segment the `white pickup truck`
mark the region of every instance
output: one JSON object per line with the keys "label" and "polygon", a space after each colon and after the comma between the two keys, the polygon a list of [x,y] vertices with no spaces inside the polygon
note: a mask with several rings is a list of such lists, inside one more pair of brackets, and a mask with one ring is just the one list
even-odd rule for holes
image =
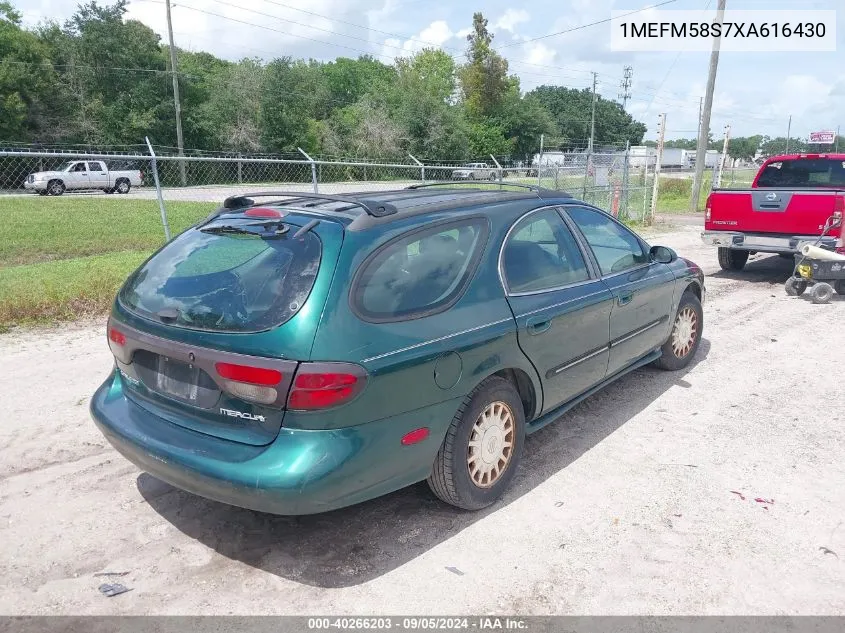
{"label": "white pickup truck", "polygon": [[138,170],[130,170],[110,171],[104,161],[70,161],[64,164],[56,171],[37,172],[28,175],[24,183],[24,189],[34,191],[42,195],[61,195],[66,191],[89,190],[101,190],[107,193],[116,193],[125,194],[129,192],[132,186],[141,186],[143,179],[143,173]]}

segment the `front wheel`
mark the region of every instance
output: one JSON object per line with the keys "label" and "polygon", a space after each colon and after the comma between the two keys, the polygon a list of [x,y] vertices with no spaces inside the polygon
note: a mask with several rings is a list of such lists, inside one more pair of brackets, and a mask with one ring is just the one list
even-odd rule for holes
{"label": "front wheel", "polygon": [[830,302],[833,294],[834,288],[829,284],[825,282],[819,282],[814,285],[811,291],[811,296],[813,304],[826,304]]}
{"label": "front wheel", "polygon": [[466,397],[454,417],[436,457],[428,483],[435,495],[445,502],[466,510],[479,510],[497,501],[510,484],[520,460],[525,438],[525,421],[522,401],[513,384],[497,376],[490,376]]}
{"label": "front wheel", "polygon": [[47,191],[48,195],[53,196],[61,196],[65,191],[65,186],[63,182],[59,180],[53,180],[48,183]]}
{"label": "front wheel", "polygon": [[695,354],[700,343],[703,330],[703,309],[697,296],[688,290],[682,296],[670,336],[661,348],[662,355],[654,364],[661,369],[673,371],[682,369],[688,365]]}
{"label": "front wheel", "polygon": [[720,266],[723,270],[727,270],[738,271],[743,269],[748,259],[749,255],[748,251],[739,250],[723,247],[718,247],[718,259]]}

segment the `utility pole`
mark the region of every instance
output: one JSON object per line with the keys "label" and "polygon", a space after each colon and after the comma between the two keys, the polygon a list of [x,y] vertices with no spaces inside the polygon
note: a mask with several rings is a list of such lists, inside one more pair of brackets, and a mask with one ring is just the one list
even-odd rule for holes
{"label": "utility pole", "polygon": [[699,112],[698,117],[697,140],[701,133],[702,116],[703,106],[704,97],[700,97]]}
{"label": "utility pole", "polygon": [[622,93],[619,93],[618,97],[622,102],[622,107],[625,111],[627,103],[631,96],[630,90],[632,82],[632,78],[633,70],[632,66],[629,65],[624,67],[623,72],[623,79],[620,85],[622,89]]}
{"label": "utility pole", "polygon": [[[180,157],[184,157],[184,144],[181,117],[181,110],[178,79],[177,72],[177,59],[172,27],[171,10],[171,4],[170,0],[166,0],[166,16],[167,20],[172,79],[174,99],[178,153]],[[180,180],[182,186],[186,186],[186,177],[185,164],[184,160],[179,160]]]}
{"label": "utility pole", "polygon": [[654,178],[651,201],[650,214],[647,224],[653,224],[655,216],[657,200],[659,191],[659,178],[664,147],[666,124],[666,114],[664,113],[659,115],[658,122],[658,139]]}
{"label": "utility pole", "polygon": [[730,137],[730,126],[729,124],[725,126],[725,132],[722,153],[719,164],[719,169],[713,183],[713,189],[720,187],[722,175],[727,157]]}
{"label": "utility pole", "polygon": [[592,72],[593,77],[592,92],[591,126],[588,147],[589,153],[592,153],[593,149],[595,130],[595,121],[596,99],[597,72]]}
{"label": "utility pole", "polygon": [[[713,39],[708,77],[697,146],[695,169],[690,206],[691,213],[697,212],[700,193],[702,182],[706,151],[708,144],[714,90],[720,50],[721,34]],[[717,12],[716,22],[723,23],[726,0],[719,0]]]}
{"label": "utility pole", "polygon": [[785,154],[789,153],[790,138],[791,132],[791,123],[792,115],[790,115],[788,121],[788,128],[787,132],[786,143]]}
{"label": "utility pole", "polygon": [[839,150],[839,142],[840,128],[841,127],[837,126],[836,134],[834,140],[835,146],[834,150],[837,154]]}

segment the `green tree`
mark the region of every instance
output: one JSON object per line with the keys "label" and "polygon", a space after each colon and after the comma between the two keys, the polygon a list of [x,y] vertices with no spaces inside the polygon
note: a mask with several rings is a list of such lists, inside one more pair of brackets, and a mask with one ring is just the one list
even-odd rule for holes
{"label": "green tree", "polygon": [[29,136],[39,133],[39,120],[42,116],[46,98],[55,82],[54,72],[49,60],[49,49],[33,34],[21,28],[21,16],[8,2],[0,2],[0,113],[0,140],[26,140]]}
{"label": "green tree", "polygon": [[[760,146],[760,150],[763,156],[767,157],[786,153],[787,149],[787,137],[777,137],[773,138],[768,136],[764,136]],[[788,144],[790,153],[806,152],[807,144],[803,139],[797,138],[791,138]]]}
{"label": "green tree", "polygon": [[301,147],[307,151],[316,151],[320,148],[318,138],[314,133],[314,125],[317,116],[321,114],[328,96],[328,83],[320,65],[297,61],[287,57],[274,60],[266,66],[262,94],[261,124],[263,145],[267,150],[274,152],[296,152],[297,147]]}
{"label": "green tree", "polygon": [[396,69],[376,60],[370,56],[364,55],[357,59],[339,58],[324,65],[323,69],[328,87],[328,98],[333,108],[342,108],[356,103],[367,94],[377,98],[386,94],[395,81],[396,77]]}
{"label": "green tree", "polygon": [[473,28],[467,39],[469,43],[466,55],[468,62],[460,70],[460,81],[464,106],[469,116],[475,118],[496,114],[501,103],[512,84],[511,80],[508,76],[508,62],[492,48],[493,34],[488,31],[488,21],[479,11],[473,14]]}
{"label": "green tree", "polygon": [[734,162],[742,160],[747,161],[751,161],[756,155],[761,145],[763,137],[760,134],[748,137],[738,137],[730,140],[728,151],[728,155]]}
{"label": "green tree", "polygon": [[[589,89],[580,90],[556,86],[544,86],[533,89],[527,96],[535,99],[551,113],[560,133],[559,145],[562,150],[586,147],[590,136],[590,121],[593,95]],[[632,145],[640,145],[647,129],[645,125],[633,119],[617,102],[608,100],[598,96],[596,101],[595,132],[594,146],[609,145],[624,146],[627,141]]]}

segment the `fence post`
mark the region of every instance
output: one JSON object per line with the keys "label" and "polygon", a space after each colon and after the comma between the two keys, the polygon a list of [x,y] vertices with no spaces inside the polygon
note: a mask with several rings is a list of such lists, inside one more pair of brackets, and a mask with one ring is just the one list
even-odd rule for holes
{"label": "fence post", "polygon": [[502,185],[503,175],[502,168],[500,164],[495,157],[491,153],[490,156],[497,168],[499,184]]}
{"label": "fence post", "polygon": [[237,168],[238,182],[240,184],[242,184],[243,180],[242,179],[242,161],[239,159],[243,157],[239,151],[238,156]]}
{"label": "fence post", "polygon": [[422,163],[415,157],[412,154],[408,153],[408,156],[420,167],[421,173],[421,181],[424,185],[425,181],[425,167],[423,163]]}
{"label": "fence post", "polygon": [[662,157],[664,149],[664,144],[666,124],[666,113],[659,114],[658,133],[658,139],[656,160],[649,220],[647,224],[652,224],[655,218],[657,202],[659,191],[659,179],[662,163]]}
{"label": "fence post", "polygon": [[158,173],[156,156],[148,137],[144,137],[149,150],[151,158],[151,164],[160,212],[165,235],[166,241],[170,242],[171,236],[167,216],[162,194]]}
{"label": "fence post", "polygon": [[584,174],[582,196],[582,200],[586,201],[587,180],[589,176],[589,173],[592,160],[592,146],[590,146],[587,152],[585,164],[585,170]]}
{"label": "fence post", "polygon": [[626,141],[626,145],[623,168],[622,181],[622,212],[627,220],[628,215],[629,193],[629,171],[630,149],[630,141]]}
{"label": "fence post", "polygon": [[319,193],[318,188],[318,182],[316,165],[313,159],[302,149],[298,147],[298,151],[310,162],[311,166],[313,187],[314,193]]}

